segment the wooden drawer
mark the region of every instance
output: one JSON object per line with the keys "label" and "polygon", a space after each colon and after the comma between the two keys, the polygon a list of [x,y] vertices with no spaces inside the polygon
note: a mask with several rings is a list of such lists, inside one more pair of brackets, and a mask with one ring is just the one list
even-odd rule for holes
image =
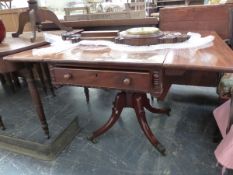
{"label": "wooden drawer", "polygon": [[53,67],[55,68],[51,68],[51,73],[53,81],[53,84],[68,85],[75,85],[91,87],[100,87],[118,89],[137,91],[143,91],[148,92],[151,88],[152,80],[149,72],[136,72],[118,71],[114,71],[85,69],[65,68],[59,68]]}

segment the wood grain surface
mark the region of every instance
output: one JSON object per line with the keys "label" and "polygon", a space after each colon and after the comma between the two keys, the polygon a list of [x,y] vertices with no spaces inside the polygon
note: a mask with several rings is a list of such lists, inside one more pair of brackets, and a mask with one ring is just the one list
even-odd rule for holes
{"label": "wood grain surface", "polygon": [[6,56],[7,55],[12,54],[30,49],[31,49],[42,46],[46,45],[50,44],[49,43],[45,41],[42,33],[38,33],[37,36],[36,40],[34,43],[30,42],[31,32],[24,32],[23,34],[18,37],[20,38],[15,38],[11,37],[11,33],[7,33],[7,35],[5,39],[4,39],[2,43],[0,43],[0,57]]}
{"label": "wood grain surface", "polygon": [[226,3],[228,4],[210,5],[198,5],[194,6],[182,7],[164,8],[160,9],[160,17],[159,26],[161,30],[172,31],[198,31],[203,30],[201,31],[206,31],[210,30],[215,31],[224,39],[230,38],[231,33],[229,28],[230,20],[229,9],[233,8],[233,4],[231,3]]}
{"label": "wood grain surface", "polygon": [[163,64],[164,68],[170,67],[180,69],[192,69],[217,71],[228,72],[233,72],[233,52],[224,42],[218,35],[216,32],[209,32],[201,32],[202,36],[211,35],[215,37],[213,46],[207,48],[194,51],[189,49],[183,49],[179,50],[177,49],[161,50],[150,52],[141,53],[136,51],[130,53],[119,51],[113,51],[110,49],[105,49],[96,51],[92,51],[92,48],[85,50],[78,47],[74,47],[67,50],[56,53],[40,56],[34,56],[31,50],[26,51],[16,54],[5,57],[4,59],[9,61],[34,62],[66,63],[86,64],[90,66],[92,65],[95,67],[98,63],[98,66],[105,65],[111,66],[113,65],[116,67],[122,65],[124,65],[130,69],[133,64],[138,66],[142,65],[150,67]]}
{"label": "wood grain surface", "polygon": [[202,32],[203,36],[209,35],[213,35],[215,37],[214,41],[213,46],[204,49],[200,49],[195,51],[194,49],[182,49],[174,50],[170,49],[163,64],[165,68],[173,68],[182,69],[197,70],[214,71],[233,72],[233,53],[229,46],[227,46],[223,40],[214,32]]}

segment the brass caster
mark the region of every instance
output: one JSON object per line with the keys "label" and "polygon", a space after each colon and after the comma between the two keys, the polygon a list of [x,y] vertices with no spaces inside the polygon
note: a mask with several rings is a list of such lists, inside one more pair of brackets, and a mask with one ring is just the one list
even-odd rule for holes
{"label": "brass caster", "polygon": [[3,130],[7,129],[6,128],[2,120],[2,117],[0,115],[0,128]]}
{"label": "brass caster", "polygon": [[45,135],[46,139],[50,139],[50,134],[49,133],[45,133]]}
{"label": "brass caster", "polygon": [[50,135],[46,135],[46,138],[49,139],[50,139]]}
{"label": "brass caster", "polygon": [[155,147],[163,156],[166,156],[166,150],[164,146],[162,144],[158,143]]}
{"label": "brass caster", "polygon": [[4,127],[0,127],[2,131],[3,129],[3,131],[7,129]]}
{"label": "brass caster", "polygon": [[166,115],[169,116],[170,116],[171,109],[169,109],[171,108],[167,109]]}
{"label": "brass caster", "polygon": [[89,136],[86,138],[94,144],[98,143],[97,142],[97,140],[92,138],[92,136]]}

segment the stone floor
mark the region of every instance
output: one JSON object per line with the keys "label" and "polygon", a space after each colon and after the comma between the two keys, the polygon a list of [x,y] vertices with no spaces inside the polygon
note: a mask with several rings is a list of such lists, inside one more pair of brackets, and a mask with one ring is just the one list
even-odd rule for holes
{"label": "stone floor", "polygon": [[[164,102],[154,102],[153,105],[168,106],[172,109],[170,116],[147,113],[147,118],[152,130],[167,149],[167,156],[161,156],[148,141],[142,132],[132,109],[124,109],[121,120],[107,133],[99,138],[97,144],[92,143],[86,139],[89,134],[103,124],[108,118],[111,112],[111,107],[116,91],[104,90],[90,89],[90,104],[86,105],[83,88],[71,87],[63,87],[56,90],[57,96],[45,95],[41,91],[46,114],[48,121],[54,125],[51,131],[52,138],[60,128],[63,127],[70,118],[78,116],[81,130],[68,147],[53,161],[44,161],[2,150],[0,150],[0,175],[74,175],[78,174],[83,175],[89,175],[93,174],[98,175],[106,174],[117,175],[132,175],[136,174],[145,175],[214,175],[220,174],[220,168],[216,167],[216,162],[213,152],[217,145],[212,142],[212,137],[215,123],[212,115],[212,111],[217,105],[217,96],[214,88],[204,88],[189,86],[173,86]],[[30,99],[26,86],[23,87],[14,94],[0,85],[0,111],[7,128],[7,132],[19,137],[23,136],[29,139],[37,137],[37,141],[46,142]]]}

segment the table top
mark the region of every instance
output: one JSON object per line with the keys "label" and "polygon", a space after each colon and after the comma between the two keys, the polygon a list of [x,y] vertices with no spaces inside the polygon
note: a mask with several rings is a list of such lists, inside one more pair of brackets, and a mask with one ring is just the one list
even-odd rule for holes
{"label": "table top", "polygon": [[17,38],[13,38],[11,35],[11,33],[7,33],[6,37],[0,45],[0,57],[6,56],[7,55],[16,53],[30,49],[31,49],[45,45],[49,44],[49,43],[45,41],[42,33],[38,33],[36,39],[36,41],[32,43],[31,41],[30,43],[30,38],[32,35],[32,33],[30,32],[25,32]]}
{"label": "table top", "polygon": [[[124,66],[124,65],[140,67],[142,65],[150,67],[156,65],[162,65],[167,54],[167,50],[159,50],[147,52],[123,52],[119,50],[113,50],[108,47],[102,46],[74,46],[73,47],[64,49],[65,50],[54,53],[47,54],[45,53],[41,56],[37,56],[33,55],[33,50],[29,50],[5,57],[3,58],[8,61],[27,62],[39,62],[62,63],[67,63],[91,65],[99,65],[97,66],[106,65],[111,65]],[[48,50],[49,53],[53,48],[49,46],[45,46],[42,51]]]}
{"label": "table top", "polygon": [[198,70],[196,69],[205,70],[211,70],[218,71],[216,70],[227,72],[233,72],[233,52],[229,46],[224,42],[216,32],[201,32],[203,37],[204,36],[209,35],[213,35],[215,38],[212,46],[204,49],[200,49],[194,52],[192,51],[194,50],[186,49],[175,50],[170,49],[163,64],[165,68],[190,69],[188,70],[193,69]]}
{"label": "table top", "polygon": [[215,38],[212,46],[204,49],[200,49],[194,52],[190,49],[167,49],[159,50],[148,52],[129,52],[129,53],[120,51],[112,50],[108,48],[97,49],[95,48],[86,49],[80,48],[76,46],[57,53],[49,54],[41,56],[34,56],[31,50],[26,51],[5,57],[4,59],[9,61],[28,62],[40,62],[63,63],[92,64],[97,65],[101,65],[105,64],[110,65],[118,65],[138,66],[146,66],[150,67],[156,65],[162,65],[166,68],[183,69],[207,70],[216,71],[229,72],[233,72],[233,52],[215,32],[201,32],[202,36],[209,35],[213,35]]}

